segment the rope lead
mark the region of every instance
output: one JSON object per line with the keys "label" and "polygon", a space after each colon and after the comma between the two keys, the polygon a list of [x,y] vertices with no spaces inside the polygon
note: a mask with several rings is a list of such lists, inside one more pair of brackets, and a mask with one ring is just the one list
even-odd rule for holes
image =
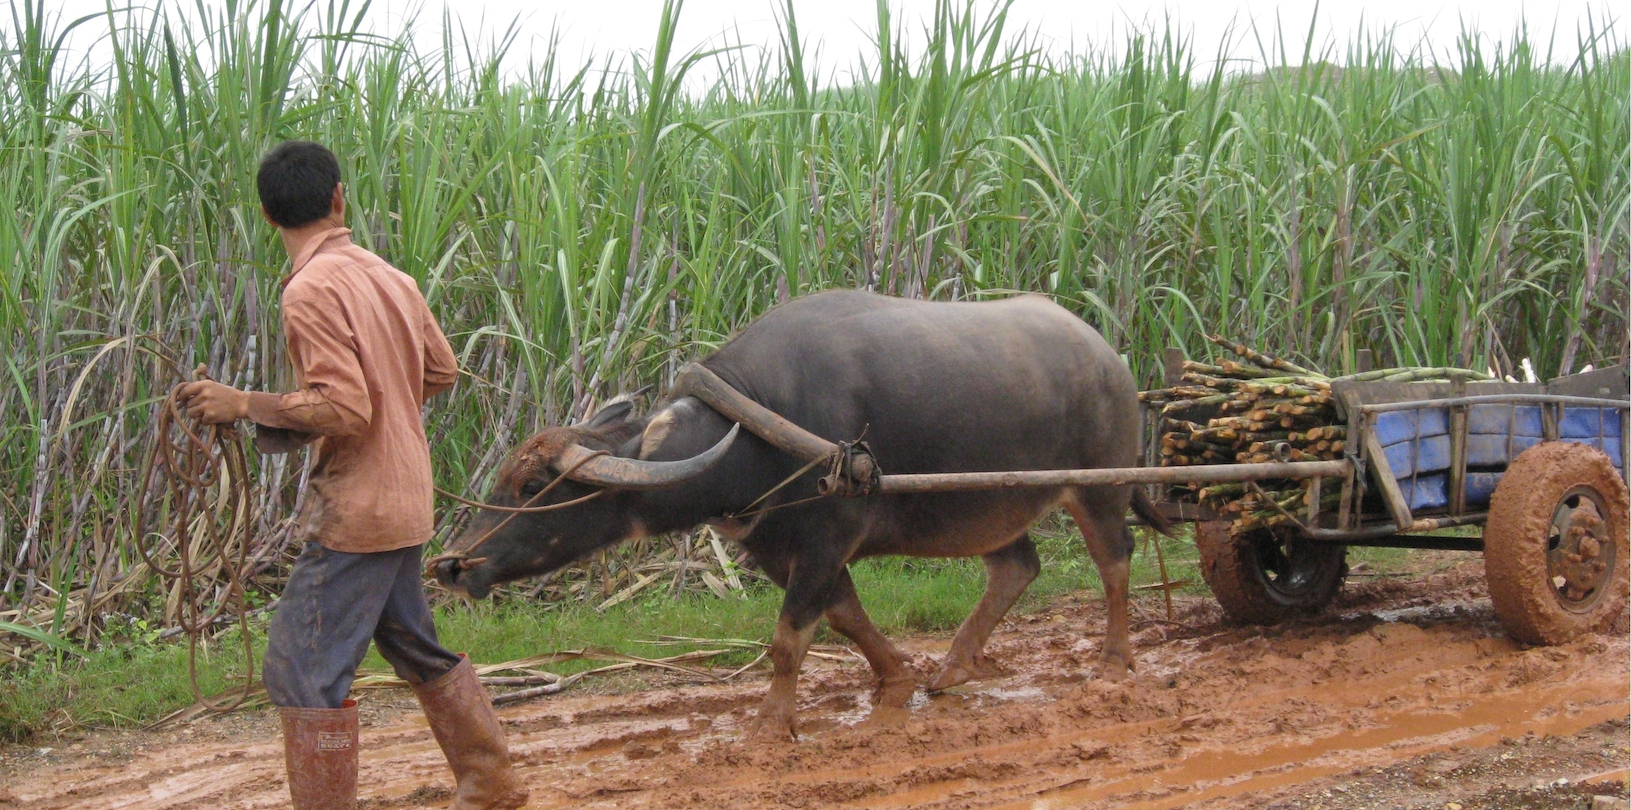
{"label": "rope lead", "polygon": [[[156,419],[154,444],[143,465],[133,517],[133,538],[140,555],[149,568],[165,580],[176,605],[178,623],[188,639],[188,675],[197,703],[214,712],[226,714],[245,702],[254,684],[254,664],[243,585],[248,553],[249,472],[243,440],[231,425],[204,425],[186,414],[177,399],[180,383],[161,402]],[[236,609],[244,656],[244,685],[238,696],[218,705],[205,697],[198,683],[196,659],[202,636],[230,608]],[[173,568],[162,564],[166,554],[150,548],[144,515],[155,470],[165,479],[170,518],[168,535],[154,531],[156,539],[167,541],[176,559]],[[225,580],[225,590],[212,610],[205,607],[209,589],[199,587],[201,581]],[[203,365],[194,374],[199,379],[207,379]]]}

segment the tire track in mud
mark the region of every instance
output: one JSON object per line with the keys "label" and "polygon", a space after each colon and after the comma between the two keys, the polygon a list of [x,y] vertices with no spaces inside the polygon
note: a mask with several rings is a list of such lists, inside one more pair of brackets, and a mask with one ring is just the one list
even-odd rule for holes
{"label": "tire track in mud", "polygon": [[[574,695],[502,710],[518,769],[533,791],[532,807],[751,808],[771,807],[978,808],[1250,806],[1252,797],[1316,780],[1380,768],[1450,747],[1481,747],[1527,733],[1565,735],[1631,713],[1631,646],[1624,635],[1587,637],[1559,647],[1524,649],[1501,634],[1472,560],[1447,576],[1359,587],[1346,601],[1366,610],[1263,630],[1222,626],[1209,599],[1185,599],[1176,630],[1157,623],[1138,634],[1139,672],[1125,683],[1108,683],[1093,676],[1103,613],[1096,601],[1063,600],[1046,612],[1012,619],[999,628],[989,649],[991,676],[939,696],[917,695],[907,710],[870,712],[868,672],[857,662],[809,662],[801,685],[800,742],[742,741],[766,681],[681,687],[618,695]],[[15,777],[0,793],[0,807],[56,808],[286,808],[279,740],[265,739],[156,746],[116,765],[84,758]],[[451,780],[421,717],[409,713],[397,721],[363,730],[362,794],[366,807],[445,807]],[[927,638],[905,640],[926,672],[947,641]]]}

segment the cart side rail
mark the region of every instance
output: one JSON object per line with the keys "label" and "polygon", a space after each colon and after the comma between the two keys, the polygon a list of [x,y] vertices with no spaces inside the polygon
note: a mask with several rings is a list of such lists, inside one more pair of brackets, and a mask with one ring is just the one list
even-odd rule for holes
{"label": "cart side rail", "polygon": [[1492,394],[1368,404],[1359,405],[1363,413],[1380,413],[1429,407],[1442,407],[1478,404],[1532,403],[1539,404],[1553,404],[1567,406],[1596,407],[1624,410],[1631,407],[1631,403],[1626,400],[1544,394]]}
{"label": "cart side rail", "polygon": [[1631,399],[1549,393],[1546,385],[1537,384],[1487,384],[1468,387],[1505,389],[1498,393],[1433,396],[1441,391],[1423,392],[1427,397],[1400,397],[1402,391],[1368,392],[1357,386],[1343,395],[1352,431],[1361,438],[1356,447],[1394,521],[1403,531],[1420,522],[1414,516],[1417,511],[1442,512],[1453,517],[1470,516],[1485,507],[1507,465],[1527,448],[1550,440],[1586,444],[1604,452],[1623,477],[1631,473],[1625,461],[1631,456]]}

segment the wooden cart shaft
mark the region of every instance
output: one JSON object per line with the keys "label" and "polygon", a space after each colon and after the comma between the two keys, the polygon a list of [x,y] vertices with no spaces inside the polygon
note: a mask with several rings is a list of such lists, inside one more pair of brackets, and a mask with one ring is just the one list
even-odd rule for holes
{"label": "wooden cart shaft", "polygon": [[1305,479],[1346,476],[1353,465],[1349,460],[1202,465],[1179,467],[1153,467],[923,474],[884,474],[879,492],[886,494],[919,493],[1035,487],[1078,486],[1120,486],[1142,484],[1241,482],[1275,479]]}

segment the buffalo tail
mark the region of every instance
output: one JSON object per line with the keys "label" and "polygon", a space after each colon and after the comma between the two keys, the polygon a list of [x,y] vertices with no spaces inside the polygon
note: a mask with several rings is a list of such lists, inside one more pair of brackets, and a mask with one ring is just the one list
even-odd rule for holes
{"label": "buffalo tail", "polygon": [[1147,494],[1143,486],[1134,486],[1131,506],[1134,512],[1146,525],[1167,536],[1174,536],[1171,523],[1156,507]]}

